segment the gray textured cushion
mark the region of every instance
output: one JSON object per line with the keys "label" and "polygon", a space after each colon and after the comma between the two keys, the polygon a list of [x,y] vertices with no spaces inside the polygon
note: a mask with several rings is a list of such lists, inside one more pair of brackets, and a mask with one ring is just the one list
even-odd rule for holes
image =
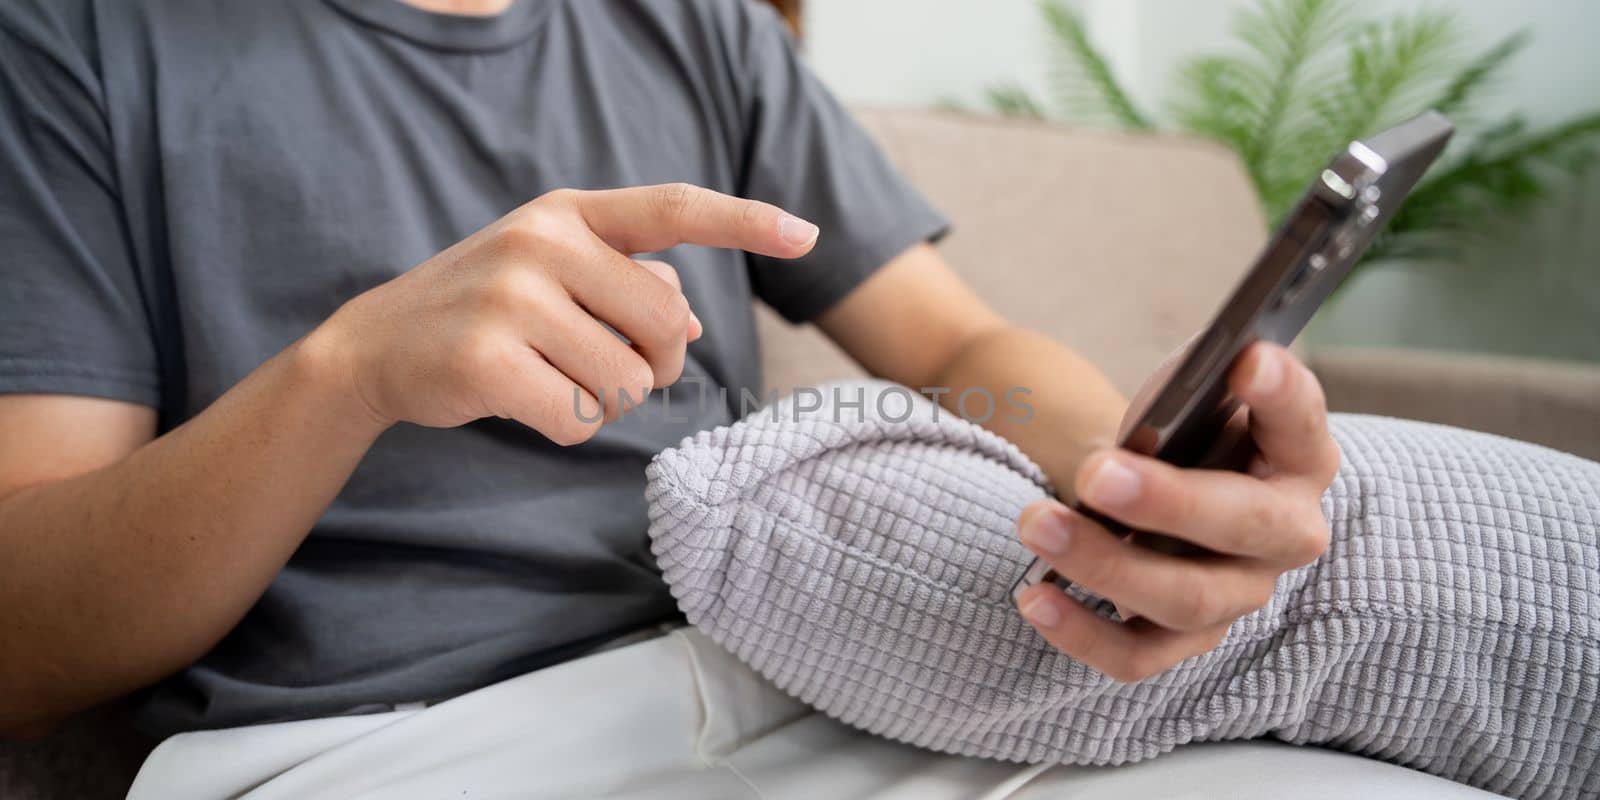
{"label": "gray textured cushion", "polygon": [[1019,508],[1044,494],[1042,473],[1010,444],[919,399],[901,421],[910,393],[872,382],[824,387],[823,408],[806,414],[789,400],[733,425],[697,435],[658,456],[649,469],[652,547],[688,620],[786,691],[843,722],[892,738],[947,752],[1018,761],[1112,764],[1150,758],[1185,742],[1265,736],[1362,753],[1514,796],[1591,796],[1600,791],[1597,703],[1600,692],[1600,465],[1536,446],[1451,428],[1374,417],[1336,416],[1333,427],[1345,461],[1323,504],[1334,534],[1328,553],[1314,565],[1284,575],[1269,606],[1236,622],[1221,647],[1138,684],[1119,684],[1051,648],[1016,614],[1007,589],[1029,558],[1013,533]]}

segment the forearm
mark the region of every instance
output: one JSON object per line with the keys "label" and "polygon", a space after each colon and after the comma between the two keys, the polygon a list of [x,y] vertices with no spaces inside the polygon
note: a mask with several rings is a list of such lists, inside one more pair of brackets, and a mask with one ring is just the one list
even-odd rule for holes
{"label": "forearm", "polygon": [[[1065,345],[1004,321],[955,275],[932,245],[918,244],[898,255],[816,321],[823,331],[873,374],[919,389],[940,390],[939,403],[1013,441],[1045,471],[1059,492],[1070,493],[1076,467],[1091,450],[1112,445],[1127,402],[1097,367]],[[1013,400],[1025,402],[1033,411],[1020,413]],[[963,392],[982,390],[967,397],[966,408],[961,408]],[[991,410],[982,393],[994,402]]]}
{"label": "forearm", "polygon": [[[1044,470],[1064,498],[1072,492],[1072,478],[1080,462],[1093,450],[1113,445],[1127,402],[1095,365],[1069,348],[1039,333],[1005,324],[977,334],[961,346],[940,372],[938,385],[949,391],[940,397],[941,405],[978,421],[988,409],[986,403],[971,395],[964,409],[959,406],[963,391],[980,388],[995,400],[994,414],[980,424],[1012,441]],[[1025,411],[1007,403],[1008,396],[1025,402],[1032,411]]]}
{"label": "forearm", "polygon": [[334,497],[384,426],[338,383],[331,359],[303,341],[265,363],[195,418],[106,467],[76,477],[24,488],[0,499],[0,687],[0,731],[15,730],[52,719],[154,681],[192,662],[217,642],[253,604]]}

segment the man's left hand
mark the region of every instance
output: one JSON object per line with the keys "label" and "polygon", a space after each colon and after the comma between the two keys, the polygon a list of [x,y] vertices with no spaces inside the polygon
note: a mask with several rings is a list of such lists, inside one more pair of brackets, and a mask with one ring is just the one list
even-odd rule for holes
{"label": "man's left hand", "polygon": [[1265,606],[1281,573],[1313,562],[1326,548],[1330,533],[1319,501],[1338,469],[1339,451],[1328,431],[1325,397],[1315,376],[1286,349],[1263,343],[1248,348],[1229,373],[1230,388],[1248,409],[1247,429],[1257,451],[1248,473],[1180,468],[1121,449],[1100,450],[1083,461],[1073,481],[1077,497],[1089,507],[1136,530],[1166,534],[1211,551],[1203,556],[1171,555],[1140,545],[1051,499],[1029,505],[1017,522],[1023,543],[1068,580],[1115,603],[1129,621],[1119,622],[1099,617],[1052,585],[1032,586],[1018,601],[1023,614],[1053,646],[1119,681],[1140,681],[1219,645],[1233,621]]}

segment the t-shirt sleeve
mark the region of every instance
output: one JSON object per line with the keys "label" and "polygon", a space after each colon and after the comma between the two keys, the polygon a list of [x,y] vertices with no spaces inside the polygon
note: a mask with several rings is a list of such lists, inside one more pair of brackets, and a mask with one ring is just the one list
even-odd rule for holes
{"label": "t-shirt sleeve", "polygon": [[99,396],[157,407],[160,393],[158,364],[150,324],[124,228],[102,92],[93,60],[85,50],[87,20],[72,19],[74,3],[19,3],[0,9],[0,393],[48,393]]}
{"label": "t-shirt sleeve", "polygon": [[822,230],[815,248],[805,257],[789,261],[753,255],[748,263],[755,295],[793,322],[809,321],[831,307],[887,261],[918,242],[937,239],[949,226],[943,217],[897,172],[866,133],[801,60],[786,29],[771,9],[741,2],[745,9],[742,59],[744,74],[745,147],[741,194],[771,203],[817,224]]}

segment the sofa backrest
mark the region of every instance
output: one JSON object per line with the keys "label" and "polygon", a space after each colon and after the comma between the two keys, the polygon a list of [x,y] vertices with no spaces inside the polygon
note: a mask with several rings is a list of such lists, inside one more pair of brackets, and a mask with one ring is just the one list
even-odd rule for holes
{"label": "sofa backrest", "polygon": [[[863,110],[856,115],[906,175],[952,220],[953,230],[939,248],[960,274],[1008,318],[1062,340],[1099,364],[1128,393],[1171,351],[1202,325],[1265,241],[1266,229],[1255,196],[1235,157],[1223,148],[1193,139],[1090,131],[1057,125],[937,112]],[[861,372],[812,327],[790,326],[764,308],[759,310],[767,386],[782,390]]]}

